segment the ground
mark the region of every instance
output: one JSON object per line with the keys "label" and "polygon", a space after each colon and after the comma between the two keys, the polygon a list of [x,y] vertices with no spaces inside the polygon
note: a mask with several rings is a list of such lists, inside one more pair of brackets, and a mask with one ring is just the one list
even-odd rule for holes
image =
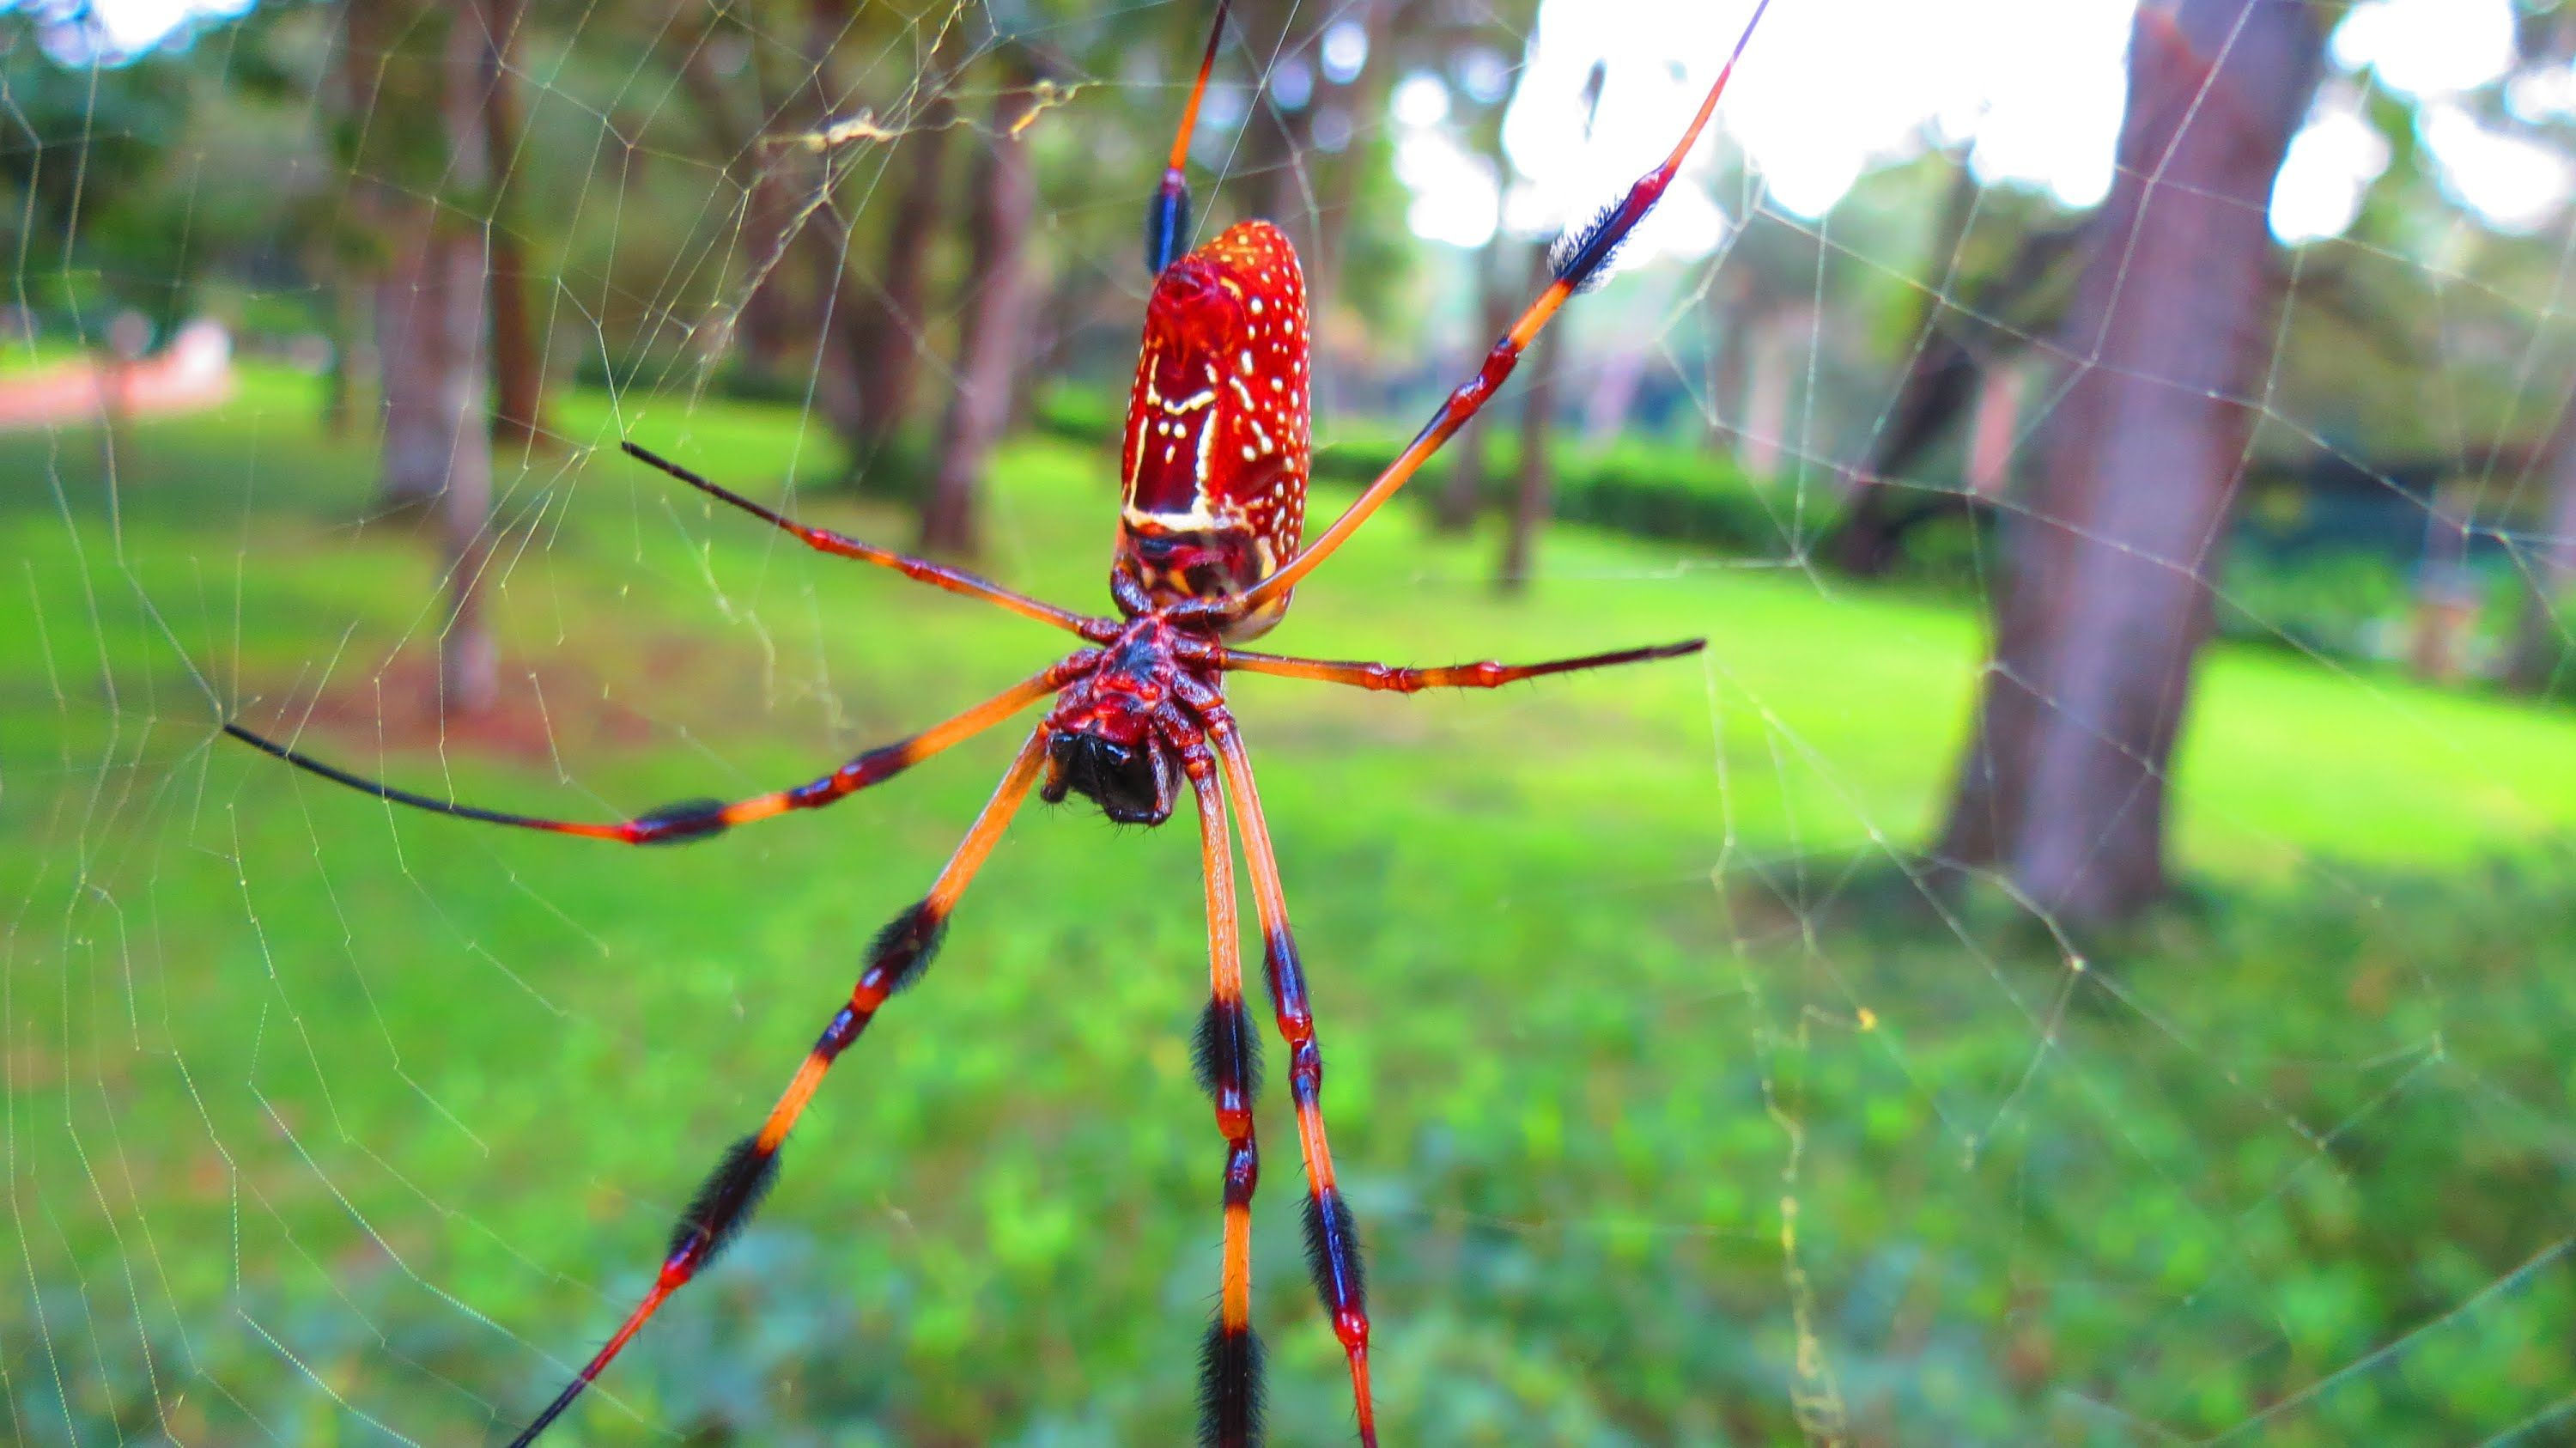
{"label": "ground", "polygon": [[[2576,1396],[2576,1289],[2564,1219],[2576,1015],[2576,716],[2247,648],[2210,657],[2177,772],[2182,903],[2080,957],[1995,895],[1932,906],[1904,874],[1946,788],[1980,654],[1973,613],[1810,574],[1560,529],[1527,601],[1487,595],[1488,544],[1434,543],[1399,509],[1303,588],[1279,649],[1422,662],[1531,658],[1706,634],[1704,658],[1482,694],[1402,699],[1256,679],[1239,686],[1320,1008],[1335,1144],[1369,1243],[1389,1443],[1764,1442],[1839,1417],[1884,1440],[2473,1440],[2548,1423]],[[780,784],[994,690],[1065,645],[1044,628],[806,552],[601,450],[507,459],[497,612],[514,684],[504,725],[444,746],[415,722],[438,585],[427,538],[369,514],[367,444],[316,433],[313,383],[253,367],[222,411],[134,427],[108,486],[94,431],[0,441],[0,522],[19,567],[0,611],[0,900],[12,901],[4,1029],[16,1290],[0,1300],[0,1356],[18,1438],[361,1441],[372,1423],[428,1443],[505,1434],[622,1313],[705,1166],[761,1112],[841,994],[866,936],[923,888],[1010,750],[998,732],[861,799],[690,848],[639,852],[392,813],[217,739],[217,708],[285,723],[340,761],[474,801],[595,816]],[[828,1082],[758,1227],[628,1355],[567,1442],[642,1442],[693,1431],[754,1441],[1071,1444],[1179,1441],[1213,1291],[1222,1146],[1185,1059],[1206,982],[1192,838],[1032,809],[960,912],[942,959]],[[1111,460],[1028,441],[1001,454],[988,570],[1051,599],[1104,602]],[[1274,1087],[1254,1252],[1280,1443],[1338,1442],[1349,1412],[1295,1245],[1295,1140]],[[577,439],[631,435],[766,496],[835,462],[789,415],[674,395],[565,403]],[[896,513],[808,493],[816,520],[903,542]]]}

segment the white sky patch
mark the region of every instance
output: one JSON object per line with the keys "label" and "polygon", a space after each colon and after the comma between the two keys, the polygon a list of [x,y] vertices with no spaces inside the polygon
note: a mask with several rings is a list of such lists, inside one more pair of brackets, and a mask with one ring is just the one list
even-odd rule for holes
{"label": "white sky patch", "polygon": [[[1909,0],[1802,0],[1774,5],[1730,85],[1718,122],[1759,172],[1771,204],[1808,219],[1828,212],[1866,171],[1920,154],[1931,138],[1968,146],[1981,181],[2043,189],[2071,208],[2091,205],[2107,193],[2125,91],[2124,51],[2134,0],[1963,0],[1936,6]],[[1521,58],[1503,134],[1513,174],[1505,224],[1516,233],[1541,234],[1588,217],[1663,156],[1726,58],[1752,9],[1751,0],[1543,0],[1534,46]],[[1490,205],[1472,225],[1454,207],[1472,184],[1442,171],[1472,165],[1488,186],[1490,168],[1440,131],[1447,95],[1436,107],[1421,96],[1399,111],[1399,172],[1418,195],[1448,198],[1413,209],[1417,235],[1474,245],[1490,234]],[[1706,145],[1624,254],[1632,261],[1704,255],[1721,241],[1729,223],[1706,189],[1717,155]],[[1597,64],[1607,81],[1586,138],[1584,85]]]}
{"label": "white sky patch", "polygon": [[2560,212],[2576,183],[2576,168],[2565,153],[2537,139],[2490,130],[2464,108],[2449,102],[2432,102],[2425,106],[2419,122],[2420,133],[2439,161],[2444,188],[2498,230],[2525,233],[2534,231]]}
{"label": "white sky patch", "polygon": [[1498,218],[1499,183],[1488,161],[1472,154],[1451,135],[1431,129],[1408,135],[1394,157],[1397,175],[1412,193],[1407,212],[1408,227],[1420,238],[1471,249],[1483,246],[1492,237]]}
{"label": "white sky patch", "polygon": [[[2418,101],[2417,129],[2446,192],[2499,231],[2530,232],[2560,213],[2576,183],[2576,167],[2565,152],[2540,138],[2492,130],[2453,98],[2504,79],[2514,63],[2514,17],[2511,0],[2370,0],[2350,11],[2331,37],[2330,54],[2337,63],[2357,73],[2365,69],[2385,90]],[[2554,67],[2516,78],[2505,88],[2507,110],[2537,124],[2565,118],[2576,105],[2576,77],[2565,67]],[[2275,227],[2282,213],[2276,192]]]}
{"label": "white sky patch", "polygon": [[2518,74],[2508,81],[2504,94],[2508,110],[2519,119],[2535,124],[2564,121],[2576,115],[2576,62],[2537,69]]}
{"label": "white sky patch", "polygon": [[[1796,0],[1772,7],[1721,105],[1719,123],[1759,173],[1770,205],[1806,219],[1822,216],[1869,170],[1908,160],[1933,143],[1965,147],[1979,182],[2040,190],[2071,210],[2094,206],[2109,192],[2126,95],[2126,52],[2136,0]],[[1733,45],[1753,0],[1543,0],[1534,43],[1515,71],[1504,136],[1511,170],[1503,223],[1515,233],[1540,234],[1587,218],[1661,157]],[[2569,158],[2545,142],[2489,130],[2444,98],[2496,83],[2513,66],[2513,0],[2359,0],[2338,24],[2329,44],[2336,64],[2422,106],[2422,137],[2450,192],[2497,228],[2525,231],[2558,212],[2573,185]],[[1493,168],[1457,141],[1450,92],[1429,74],[1413,96],[1399,89],[1399,174],[1417,197],[1409,217],[1418,236],[1478,246],[1491,234]],[[2272,202],[2275,232],[2293,242],[2341,234],[2390,158],[2356,105],[2324,103],[2294,143]],[[1628,252],[1630,261],[1705,255],[1729,224],[1705,188],[1715,154],[1704,146]],[[2519,81],[2508,105],[2533,121],[2576,116],[2576,68]],[[1597,64],[1607,79],[1591,136],[1583,134],[1584,82]]]}
{"label": "white sky patch", "polygon": [[232,18],[247,12],[257,0],[93,0],[88,9],[90,42],[103,60],[116,61],[134,58],[155,48],[192,21]]}
{"label": "white sky patch", "polygon": [[2280,240],[2293,244],[2337,236],[2349,228],[2357,216],[2367,188],[2390,165],[2391,149],[2385,138],[2353,108],[2355,97],[2341,96],[2321,106],[2292,141],[2271,195],[2270,226]]}
{"label": "white sky patch", "polygon": [[2330,54],[2339,67],[2356,72],[2368,67],[2384,87],[2409,97],[2434,98],[2474,89],[2502,77],[2514,60],[2514,20],[2510,0],[2369,0],[2353,8],[2336,28],[2330,42]]}

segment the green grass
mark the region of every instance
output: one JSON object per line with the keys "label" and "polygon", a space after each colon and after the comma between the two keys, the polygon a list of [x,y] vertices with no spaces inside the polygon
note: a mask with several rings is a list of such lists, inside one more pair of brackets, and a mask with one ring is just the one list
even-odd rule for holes
{"label": "green grass", "polygon": [[[1279,648],[1429,661],[1541,655],[1707,634],[1706,659],[1477,696],[1398,699],[1248,679],[1239,686],[1322,1015],[1335,1146],[1369,1240],[1390,1444],[1775,1442],[1827,1402],[1883,1440],[2468,1441],[2533,1424],[2575,1394],[2576,1275],[2566,1254],[2576,1003],[2576,718],[2248,650],[2211,652],[2177,772],[2180,849],[2192,900],[2080,969],[1994,899],[1942,920],[1905,885],[1898,863],[1936,817],[1979,663],[1975,617],[1786,570],[1559,530],[1529,601],[1486,594],[1487,546],[1432,542],[1398,512],[1304,588]],[[1011,747],[997,732],[864,799],[685,850],[635,852],[402,816],[212,740],[211,688],[270,711],[321,683],[351,707],[407,686],[437,617],[426,541],[368,513],[368,446],[314,435],[309,382],[257,371],[224,414],[139,428],[121,458],[111,514],[94,434],[0,439],[0,522],[17,568],[0,593],[0,900],[13,901],[0,1012],[14,1237],[0,1339],[12,1434],[34,1442],[138,1439],[458,1442],[503,1436],[615,1322],[714,1152],[756,1118],[843,991],[865,938],[934,872]],[[1193,840],[1032,809],[971,895],[927,984],[898,1003],[828,1083],[758,1227],[638,1344],[562,1440],[1116,1444],[1182,1442],[1214,1270],[1221,1146],[1185,1061],[1205,980]],[[504,472],[512,528],[494,597],[513,673],[537,673],[553,753],[387,748],[347,723],[308,736],[344,762],[480,801],[594,815],[776,784],[986,694],[1061,647],[1047,630],[805,552],[605,455]],[[1295,1244],[1296,1142],[1276,1090],[1266,1104],[1255,1288],[1281,1444],[1342,1442],[1347,1406]],[[1102,599],[1110,514],[1105,457],[1027,442],[1004,451],[989,516],[994,574],[1069,603]],[[630,396],[624,425],[760,494],[836,461],[781,413]],[[814,518],[901,542],[901,517],[809,496]],[[614,437],[604,400],[565,404],[574,434]]]}

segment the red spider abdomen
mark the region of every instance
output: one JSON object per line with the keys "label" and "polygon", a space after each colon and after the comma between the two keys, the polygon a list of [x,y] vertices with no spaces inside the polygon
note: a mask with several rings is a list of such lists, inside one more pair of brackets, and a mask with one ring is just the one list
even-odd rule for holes
{"label": "red spider abdomen", "polygon": [[[1298,550],[1311,454],[1307,318],[1301,266],[1287,238],[1266,221],[1240,223],[1163,271],[1150,298],[1122,449],[1123,501],[1117,563],[1160,600],[1239,594],[1267,577]],[[1263,632],[1284,612],[1285,600],[1229,630],[1237,638]]]}

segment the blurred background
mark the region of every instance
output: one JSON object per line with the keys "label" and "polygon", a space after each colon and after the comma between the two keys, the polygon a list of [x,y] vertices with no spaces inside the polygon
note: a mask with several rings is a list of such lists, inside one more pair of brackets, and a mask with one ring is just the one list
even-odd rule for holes
{"label": "blurred background", "polygon": [[[1317,999],[1337,1160],[1370,1249],[1380,1409],[1389,1443],[2550,1442],[2576,1437],[2576,1071],[2576,8],[2527,0],[1777,0],[1673,194],[1480,419],[1297,598],[1280,650],[1417,663],[1534,658],[1706,636],[1702,657],[1479,694],[1394,698],[1253,678],[1237,684]],[[618,456],[629,437],[817,522],[962,562],[1065,605],[1104,610],[1120,428],[1146,288],[1141,225],[1209,18],[1198,0],[1096,8],[1051,0],[27,0],[0,8],[0,691],[0,1147],[8,1161],[0,1436],[27,1443],[503,1442],[625,1314],[708,1163],[770,1103],[884,921],[920,895],[1013,747],[1001,730],[858,800],[683,850],[632,851],[397,812],[222,740],[227,716],[432,796],[589,820],[800,780],[1025,676],[1060,636],[803,548]],[[1206,959],[1193,837],[1029,810],[973,891],[927,986],[904,997],[823,1088],[761,1221],[640,1339],[550,1441],[1101,1445],[1182,1441],[1215,1284],[1223,1145],[1189,1076]],[[1317,510],[1347,503],[1544,280],[1543,252],[1668,148],[1747,19],[1740,0],[1239,0],[1192,156],[1203,229],[1266,215],[1300,247],[1314,297]],[[1341,1356],[1300,1270],[1294,1133],[1273,1090],[1254,1267],[1279,1443],[1349,1441]]]}

